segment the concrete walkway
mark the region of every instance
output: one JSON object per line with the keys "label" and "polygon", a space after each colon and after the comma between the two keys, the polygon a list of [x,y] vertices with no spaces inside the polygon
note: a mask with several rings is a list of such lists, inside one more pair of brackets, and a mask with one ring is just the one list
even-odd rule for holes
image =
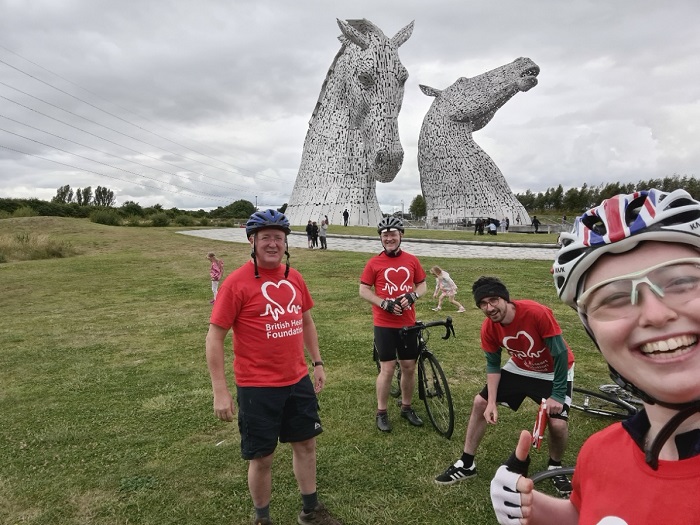
{"label": "concrete walkway", "polygon": [[[496,243],[491,243],[479,241],[454,241],[421,239],[403,240],[402,246],[406,251],[418,256],[429,256],[451,258],[483,258],[548,260],[553,261],[557,248],[554,244]],[[382,249],[378,237],[373,237],[342,235],[328,235],[327,242],[329,250],[349,251],[371,253],[379,253]],[[220,229],[182,231],[177,233],[216,240],[247,244],[244,228],[226,228]],[[306,234],[301,232],[292,232],[288,240],[290,248],[307,249],[307,243]]]}

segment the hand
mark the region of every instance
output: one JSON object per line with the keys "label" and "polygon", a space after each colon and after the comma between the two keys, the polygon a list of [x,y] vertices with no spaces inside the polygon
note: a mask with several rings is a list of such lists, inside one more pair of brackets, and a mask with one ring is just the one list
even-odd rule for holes
{"label": "hand", "polygon": [[313,369],[314,381],[314,391],[318,394],[324,388],[326,380],[325,371],[323,365],[319,366],[315,366]]}
{"label": "hand", "polygon": [[548,415],[553,415],[562,413],[563,408],[563,404],[551,397],[546,400],[547,410]]}
{"label": "hand", "polygon": [[228,389],[225,394],[214,395],[214,399],[213,404],[214,412],[217,418],[223,421],[232,422],[235,414],[235,405],[232,397]]}
{"label": "hand", "polygon": [[400,299],[402,303],[402,308],[403,306],[403,300],[404,298],[407,302],[407,306],[404,308],[407,308],[413,304],[418,299],[418,295],[414,292],[410,292],[405,294],[400,298]]}
{"label": "hand", "polygon": [[483,415],[486,420],[490,424],[497,424],[498,420],[498,409],[496,403],[488,403]]}
{"label": "hand", "polygon": [[532,514],[533,491],[534,483],[526,477],[530,459],[528,453],[531,445],[532,437],[529,432],[524,430],[521,434],[515,451],[503,466],[499,467],[490,485],[491,499],[498,523],[502,525],[527,525],[528,519]]}
{"label": "hand", "polygon": [[[400,305],[397,301],[390,299],[384,299],[381,304],[380,307],[384,310],[395,315],[402,315],[402,309]],[[397,305],[399,308],[399,313],[396,312]]]}

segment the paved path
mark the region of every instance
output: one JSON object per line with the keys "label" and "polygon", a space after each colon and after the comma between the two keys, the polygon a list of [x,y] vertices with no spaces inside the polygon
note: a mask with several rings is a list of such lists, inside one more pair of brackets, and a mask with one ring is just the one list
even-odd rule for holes
{"label": "paved path", "polygon": [[[413,239],[409,241],[403,240],[402,245],[408,252],[418,256],[430,256],[450,258],[487,258],[510,259],[553,260],[557,249],[554,244],[491,243],[476,241],[451,241],[420,239]],[[377,237],[335,235],[327,235],[329,250],[352,251],[356,252],[377,253],[381,252],[381,244]],[[244,228],[225,228],[220,229],[181,231],[182,234],[224,241],[240,243],[247,243]],[[307,249],[306,233],[293,232],[288,241],[290,247]]]}

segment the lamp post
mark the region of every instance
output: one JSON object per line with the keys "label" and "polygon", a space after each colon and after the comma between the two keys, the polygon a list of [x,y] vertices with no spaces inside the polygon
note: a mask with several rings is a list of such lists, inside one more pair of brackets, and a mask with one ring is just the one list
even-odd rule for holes
{"label": "lamp post", "polygon": [[401,201],[401,217],[402,221],[404,217],[404,203],[402,199]]}
{"label": "lamp post", "polygon": [[257,194],[255,197],[255,209],[257,212],[258,208],[257,199]]}

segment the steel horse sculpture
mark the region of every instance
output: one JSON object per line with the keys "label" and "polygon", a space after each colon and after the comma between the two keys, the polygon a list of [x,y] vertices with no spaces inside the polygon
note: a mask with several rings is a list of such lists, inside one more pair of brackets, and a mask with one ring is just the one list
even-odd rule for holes
{"label": "steel horse sculpture", "polygon": [[536,85],[540,68],[528,58],[518,58],[513,62],[472,78],[463,77],[442,91],[423,85],[419,86],[425,95],[436,97],[423,121],[418,142],[418,162],[422,192],[426,202],[428,221],[455,222],[465,218],[492,218],[500,220],[507,217],[512,225],[530,225],[530,219],[526,210],[515,197],[502,173],[493,161],[473,140],[472,133],[483,128],[500,108],[518,92],[527,91]]}
{"label": "steel horse sculpture", "polygon": [[413,30],[413,21],[390,39],[372,22],[364,20],[339,21],[341,47],[329,69],[311,119],[305,141],[300,167],[286,212],[293,225],[306,224],[308,220],[318,220],[326,214],[332,223],[341,223],[344,209],[350,212],[349,225],[376,225],[382,216],[376,194],[376,182],[392,182],[402,165],[404,153],[400,142],[397,119],[403,101],[404,85],[409,74],[398,57],[398,48],[409,39]]}

